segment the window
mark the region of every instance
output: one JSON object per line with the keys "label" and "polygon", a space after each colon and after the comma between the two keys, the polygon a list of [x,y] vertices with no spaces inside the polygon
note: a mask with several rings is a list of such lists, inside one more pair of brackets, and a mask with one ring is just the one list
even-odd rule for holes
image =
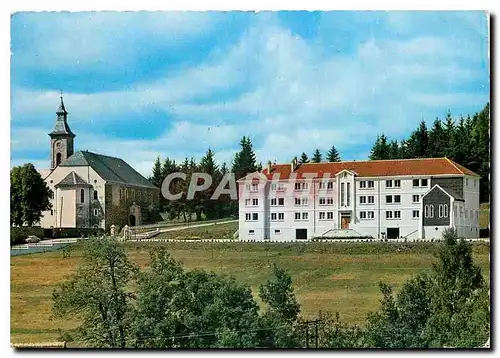
{"label": "window", "polygon": [[473,182],[473,186],[475,189],[476,185],[476,180],[472,180]]}
{"label": "window", "polygon": [[360,196],[359,200],[360,198],[360,204],[366,204],[366,196]]}
{"label": "window", "polygon": [[415,203],[419,203],[420,196],[418,195],[413,195],[412,198],[412,202]]}
{"label": "window", "polygon": [[432,218],[434,217],[434,205],[430,204],[432,205],[429,205],[429,217]]}
{"label": "window", "polygon": [[448,206],[449,205],[445,204],[443,206],[443,217],[446,218],[448,217]]}
{"label": "window", "polygon": [[245,220],[247,221],[251,221],[251,213],[246,213],[245,216]]}
{"label": "window", "polygon": [[350,206],[350,183],[347,183],[347,206]]}
{"label": "window", "polygon": [[284,198],[278,198],[278,206],[283,206],[284,204]]}
{"label": "window", "polygon": [[251,186],[251,190],[249,191],[253,192],[257,192],[258,190],[258,184],[252,184]]}
{"label": "window", "polygon": [[324,198],[319,198],[319,205],[325,205],[326,203],[326,199]]}
{"label": "window", "polygon": [[419,179],[413,179],[412,183],[413,187],[419,187]]}
{"label": "window", "polygon": [[468,180],[469,179],[465,178],[465,186],[468,186]]}
{"label": "window", "polygon": [[359,184],[360,189],[362,189],[366,188],[366,183],[367,185],[366,181],[360,181]]}
{"label": "window", "polygon": [[401,217],[401,211],[394,211],[394,218],[396,219],[400,219]]}
{"label": "window", "polygon": [[94,209],[93,212],[94,216],[98,216],[98,209]]}
{"label": "window", "polygon": [[295,220],[308,220],[308,213],[306,212],[301,212],[303,213],[296,212],[295,215]]}
{"label": "window", "polygon": [[467,220],[468,216],[468,211],[469,210],[465,209],[465,217]]}
{"label": "window", "polygon": [[368,181],[368,188],[374,188],[374,181],[370,180],[372,181]]}
{"label": "window", "polygon": [[258,206],[258,199],[254,198],[253,200],[252,198],[252,205],[254,206]]}
{"label": "window", "polygon": [[326,217],[326,213],[324,212],[319,212],[319,220],[324,220]]}
{"label": "window", "polygon": [[421,181],[421,185],[422,187],[426,187],[428,184],[428,179],[422,179]]}
{"label": "window", "polygon": [[424,217],[427,218],[429,217],[429,205],[425,205],[424,210]]}
{"label": "window", "polygon": [[341,183],[341,205],[344,206],[345,202],[345,183]]}
{"label": "window", "polygon": [[302,215],[298,212],[296,212],[295,215],[295,220],[300,220],[301,216]]}
{"label": "window", "polygon": [[392,197],[391,195],[387,195],[386,198],[386,202],[387,204],[392,203]]}
{"label": "window", "polygon": [[251,199],[245,199],[245,206],[250,206],[251,202]]}
{"label": "window", "polygon": [[392,188],[393,184],[392,180],[386,180],[386,188]]}
{"label": "window", "polygon": [[306,198],[295,198],[295,206],[304,206],[308,204],[308,199]]}
{"label": "window", "polygon": [[326,200],[327,205],[333,205],[333,197],[328,197]]}
{"label": "window", "polygon": [[53,210],[51,208],[50,213],[50,215],[53,216]]}
{"label": "window", "polygon": [[255,230],[249,230],[248,234],[249,232],[249,235],[254,235],[255,234]]}
{"label": "window", "polygon": [[258,213],[252,213],[252,221],[257,221],[258,219]]}
{"label": "window", "polygon": [[62,160],[62,156],[61,153],[57,153],[56,156],[56,166],[59,166],[60,165]]}
{"label": "window", "polygon": [[281,230],[279,229],[275,229],[274,232],[276,234],[280,234],[281,232]]}
{"label": "window", "polygon": [[392,211],[386,211],[386,219],[392,219]]}
{"label": "window", "polygon": [[439,218],[442,218],[443,216],[443,206],[441,203],[438,208],[438,212]]}
{"label": "window", "polygon": [[360,214],[360,219],[366,219],[366,211],[361,211]]}
{"label": "window", "polygon": [[419,217],[419,210],[414,210],[413,209],[412,214],[413,219],[418,219]]}
{"label": "window", "polygon": [[271,189],[272,191],[276,191],[277,187],[277,184],[276,183],[272,183],[271,185]]}
{"label": "window", "polygon": [[277,204],[277,199],[275,198],[271,198],[270,201],[270,205],[272,206],[276,206]]}
{"label": "window", "polygon": [[271,213],[271,221],[283,221],[284,219],[284,213]]}
{"label": "window", "polygon": [[394,180],[394,187],[399,187],[400,189],[401,185],[401,180]]}
{"label": "window", "polygon": [[271,186],[271,190],[274,191],[283,191],[284,189],[284,184],[282,183],[272,183]]}
{"label": "window", "polygon": [[374,202],[374,196],[368,196],[368,202],[369,204],[373,204]]}
{"label": "window", "polygon": [[81,189],[80,192],[80,202],[83,203],[84,203],[85,199],[85,196],[84,189]]}
{"label": "window", "polygon": [[325,189],[325,187],[328,189],[333,189],[333,182],[331,181],[324,181],[320,182],[319,188],[321,189]]}
{"label": "window", "polygon": [[308,183],[306,182],[296,182],[295,185],[295,190],[307,190],[308,188]]}
{"label": "window", "polygon": [[303,212],[302,215],[302,220],[308,220],[308,213],[307,212]]}
{"label": "window", "polygon": [[394,203],[401,203],[401,196],[399,195],[394,195]]}
{"label": "window", "polygon": [[333,182],[331,181],[330,180],[327,184],[327,189],[333,189]]}
{"label": "window", "polygon": [[374,219],[374,211],[369,211],[367,212],[368,214],[368,219]]}
{"label": "window", "polygon": [[329,220],[333,220],[333,212],[327,212],[327,219]]}

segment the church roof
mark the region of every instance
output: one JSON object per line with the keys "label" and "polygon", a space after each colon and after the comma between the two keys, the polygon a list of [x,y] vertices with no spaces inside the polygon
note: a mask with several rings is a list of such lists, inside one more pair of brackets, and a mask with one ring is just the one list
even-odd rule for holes
{"label": "church roof", "polygon": [[144,187],[157,188],[122,159],[103,155],[86,151],[78,151],[72,155],[60,165],[61,167],[84,166],[90,166],[97,172],[102,179],[106,181],[119,183],[129,185],[142,186]]}
{"label": "church roof", "polygon": [[56,110],[57,118],[54,130],[49,134],[52,135],[69,135],[73,137],[75,137],[74,133],[71,130],[67,122],[67,117],[66,117],[68,113],[65,108],[62,96],[61,97],[61,102],[57,111]]}
{"label": "church roof", "polygon": [[78,186],[92,186],[86,182],[79,176],[73,171],[72,170],[69,174],[58,183],[54,186],[57,187]]}

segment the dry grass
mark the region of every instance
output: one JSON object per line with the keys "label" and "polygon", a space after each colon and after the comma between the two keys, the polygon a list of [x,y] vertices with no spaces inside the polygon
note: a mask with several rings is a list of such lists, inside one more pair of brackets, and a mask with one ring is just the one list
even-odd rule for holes
{"label": "dry grass", "polygon": [[[320,311],[339,311],[343,320],[353,323],[361,323],[365,318],[367,313],[378,308],[380,296],[378,284],[381,279],[397,288],[406,280],[416,274],[427,271],[435,259],[433,255],[437,244],[426,244],[412,245],[411,249],[400,252],[395,251],[397,244],[387,245],[378,243],[360,244],[315,244],[305,245],[278,244],[274,245],[197,243],[165,243],[174,258],[182,262],[188,269],[201,268],[231,275],[251,286],[254,296],[258,295],[259,286],[271,276],[271,264],[276,262],[291,274],[297,298],[302,306],[302,315],[313,317]],[[81,252],[76,245],[70,257],[63,258],[62,251],[58,251],[11,257],[11,341],[18,343],[57,341],[59,337],[58,330],[74,327],[79,323],[73,320],[62,320],[51,317],[52,301],[52,292],[56,284],[62,281],[75,270],[81,258]],[[147,267],[149,260],[149,244],[126,244],[126,249],[131,259],[142,268]],[[477,244],[473,246],[475,260],[481,267],[485,276],[489,280],[489,245]]]}

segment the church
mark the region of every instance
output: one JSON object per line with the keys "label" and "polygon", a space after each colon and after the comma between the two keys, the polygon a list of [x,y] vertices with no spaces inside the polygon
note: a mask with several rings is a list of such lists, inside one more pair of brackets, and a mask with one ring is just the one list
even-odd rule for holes
{"label": "church", "polygon": [[133,226],[153,222],[156,218],[159,199],[159,189],[151,183],[122,159],[86,151],[80,151],[74,152],[74,143],[75,135],[70,129],[67,119],[68,114],[61,95],[61,103],[56,113],[57,117],[54,130],[50,133],[50,169],[39,171],[50,190],[50,200],[52,204],[52,209],[44,212],[41,221],[42,228],[101,228],[108,231],[111,225],[122,227],[126,225]]}

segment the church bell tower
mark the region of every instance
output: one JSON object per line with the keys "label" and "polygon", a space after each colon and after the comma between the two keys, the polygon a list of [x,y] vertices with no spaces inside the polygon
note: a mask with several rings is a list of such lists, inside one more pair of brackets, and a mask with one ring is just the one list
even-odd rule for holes
{"label": "church bell tower", "polygon": [[62,163],[74,153],[74,146],[73,144],[75,136],[72,132],[67,122],[67,117],[68,113],[65,108],[62,95],[60,96],[61,102],[59,107],[56,112],[57,118],[54,130],[49,135],[51,139],[51,169],[55,168]]}

